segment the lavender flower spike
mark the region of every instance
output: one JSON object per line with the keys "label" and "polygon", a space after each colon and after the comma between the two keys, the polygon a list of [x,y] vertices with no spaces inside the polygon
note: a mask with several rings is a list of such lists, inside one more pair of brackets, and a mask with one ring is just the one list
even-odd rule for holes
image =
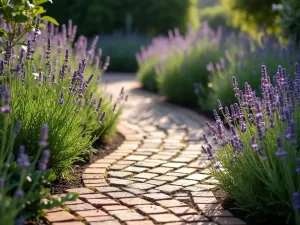
{"label": "lavender flower spike", "polygon": [[296,193],[293,193],[293,206],[296,210],[300,210],[300,196],[298,192],[294,192]]}
{"label": "lavender flower spike", "polygon": [[296,172],[299,173],[300,173],[300,158],[298,158],[297,161],[297,165]]}
{"label": "lavender flower spike", "polygon": [[48,125],[46,124],[44,124],[42,128],[40,141],[39,143],[40,147],[46,147],[48,144],[47,140],[48,138]]}
{"label": "lavender flower spike", "polygon": [[60,104],[64,104],[65,103],[64,98],[64,94],[65,93],[61,92],[59,103]]}
{"label": "lavender flower spike", "polygon": [[19,189],[17,191],[16,189],[15,196],[18,198],[22,198],[24,195],[25,194],[23,190]]}
{"label": "lavender flower spike", "polygon": [[103,121],[106,115],[106,112],[103,112],[98,122],[99,125],[102,125],[103,123]]}
{"label": "lavender flower spike", "polygon": [[27,154],[25,152],[25,148],[22,144],[19,148],[19,152],[17,160],[18,165],[22,168],[27,168],[31,165],[30,164]]}
{"label": "lavender flower spike", "polygon": [[39,164],[39,170],[44,171],[47,169],[47,165],[50,157],[50,152],[49,150],[45,150],[43,153],[42,157]]}

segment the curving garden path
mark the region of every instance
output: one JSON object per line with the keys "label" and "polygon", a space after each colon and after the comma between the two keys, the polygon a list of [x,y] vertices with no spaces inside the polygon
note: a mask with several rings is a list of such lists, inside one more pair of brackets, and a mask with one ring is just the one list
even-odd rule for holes
{"label": "curving garden path", "polygon": [[166,103],[159,96],[140,90],[138,82],[130,75],[106,75],[105,79],[108,83],[107,90],[116,96],[123,85],[130,97],[123,112],[118,130],[125,137],[125,141],[114,152],[90,165],[83,174],[83,181],[86,187],[66,190],[68,192],[79,192],[79,199],[66,205],[64,210],[60,209],[50,210],[46,218],[54,225],[81,225],[85,224],[96,225],[150,225],[154,224],[175,225],[244,225],[243,221],[233,217],[229,211],[223,210],[216,200],[211,190],[215,187],[217,181],[210,176],[206,162],[206,156],[201,153],[202,134],[208,132],[205,125],[207,119],[189,110]]}

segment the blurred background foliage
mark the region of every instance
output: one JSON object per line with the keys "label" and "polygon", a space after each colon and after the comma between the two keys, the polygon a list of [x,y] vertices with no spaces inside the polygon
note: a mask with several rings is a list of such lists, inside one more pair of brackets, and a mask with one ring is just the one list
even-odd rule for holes
{"label": "blurred background foliage", "polygon": [[71,18],[74,24],[78,24],[78,34],[87,36],[91,38],[96,35],[100,35],[100,45],[103,49],[103,57],[109,55],[111,59],[110,71],[131,72],[136,72],[138,67],[135,58],[135,54],[140,48],[140,46],[148,45],[153,37],[160,35],[167,35],[170,29],[178,28],[181,34],[185,34],[191,28],[197,30],[204,21],[207,21],[210,27],[216,30],[220,25],[226,30],[238,32],[242,31],[247,33],[254,39],[259,40],[265,28],[269,34],[273,34],[286,39],[294,35],[299,41],[300,37],[300,0],[180,0],[87,0],[54,0],[54,4],[49,4],[45,7],[49,15],[57,19],[60,24],[66,24]]}
{"label": "blurred background foliage", "polygon": [[53,15],[56,19],[62,23],[66,23],[68,19],[72,19],[74,23],[78,25],[80,34],[87,36],[92,36],[99,33],[111,33],[115,31],[134,32],[132,31],[149,35],[157,35],[162,33],[166,33],[168,29],[175,27],[179,28],[181,32],[186,32],[190,24],[194,28],[199,27],[199,21],[197,17],[197,0],[169,0],[165,1],[147,0],[91,0],[85,1],[87,0],[58,0],[53,4],[49,4],[47,8],[49,15]]}

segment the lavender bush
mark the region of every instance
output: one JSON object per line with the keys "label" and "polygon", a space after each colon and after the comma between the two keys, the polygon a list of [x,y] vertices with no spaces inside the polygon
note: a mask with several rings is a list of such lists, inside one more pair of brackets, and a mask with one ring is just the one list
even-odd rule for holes
{"label": "lavender bush", "polygon": [[231,36],[225,40],[221,28],[216,32],[215,32],[208,27],[207,23],[204,23],[201,29],[196,32],[191,30],[187,35],[181,35],[177,29],[169,33],[169,37],[167,38],[160,37],[153,40],[151,45],[146,48],[144,46],[141,50],[141,53],[137,54],[137,58],[140,67],[138,75],[144,87],[149,87],[149,83],[156,88],[171,101],[182,104],[189,105],[193,105],[197,104],[197,98],[194,92],[194,86],[196,83],[202,87],[204,93],[206,89],[209,75],[206,69],[206,64],[219,58],[224,54],[224,45],[228,43]]}
{"label": "lavender bush", "polygon": [[40,35],[40,22],[38,19],[34,32],[27,37],[28,41],[26,46],[11,48],[7,45],[5,54],[0,62],[2,81],[2,88],[9,84],[11,91],[11,107],[13,120],[22,120],[21,135],[16,138],[17,145],[23,143],[31,156],[35,156],[38,149],[38,127],[47,122],[50,128],[48,145],[51,150],[49,165],[57,175],[66,174],[74,162],[81,159],[83,153],[88,153],[92,151],[91,144],[102,134],[108,134],[114,130],[121,107],[120,101],[124,98],[124,92],[121,93],[120,98],[115,101],[110,100],[108,95],[100,88],[101,76],[109,65],[109,57],[101,66],[99,52],[95,52],[95,47],[97,43],[97,37],[89,49],[87,49],[87,39],[81,36],[75,44],[75,50],[71,47],[74,40],[76,29],[70,22],[68,27],[63,24],[61,33],[51,25],[45,24],[46,29]]}
{"label": "lavender bush", "polygon": [[279,42],[277,38],[269,35],[265,32],[260,43],[244,35],[240,36],[237,43],[238,48],[234,50],[226,51],[225,55],[216,64],[211,62],[207,65],[207,69],[210,71],[211,75],[208,83],[209,87],[205,95],[199,96],[199,103],[204,110],[211,110],[217,107],[217,99],[220,99],[224,105],[232,105],[235,101],[235,97],[231,87],[231,75],[234,74],[240,82],[239,89],[243,83],[248,82],[259,97],[261,96],[260,77],[259,72],[255,68],[259,67],[262,64],[267,64],[271,68],[269,71],[271,78],[276,74],[276,66],[280,63],[288,69],[291,69],[296,61],[296,59],[299,60],[300,52],[297,50],[295,41],[291,41],[288,45]]}
{"label": "lavender bush", "polygon": [[[213,175],[219,182],[220,187],[227,193],[229,198],[234,199],[238,207],[253,215],[258,215],[263,219],[278,218],[279,224],[300,224],[299,200],[300,184],[299,176],[300,156],[299,148],[300,116],[300,75],[299,64],[295,65],[295,79],[284,70],[280,65],[273,80],[267,73],[266,65],[261,67],[262,74],[261,81],[262,97],[258,97],[247,81],[243,92],[240,88],[236,77],[232,78],[234,90],[237,102],[229,108],[223,106],[219,100],[218,104],[221,116],[215,111],[216,124],[212,125],[207,123],[213,134],[214,143],[209,143],[205,137],[206,145],[203,149],[214,163],[212,170]],[[229,126],[229,130],[225,129],[225,123]]]}
{"label": "lavender bush", "polygon": [[10,87],[6,86],[2,93],[1,110],[1,117],[3,121],[3,126],[1,136],[0,167],[0,215],[2,224],[13,225],[23,225],[26,219],[33,218],[38,219],[40,215],[45,215],[44,209],[50,209],[54,207],[60,206],[66,201],[75,200],[78,194],[70,193],[63,197],[59,198],[51,197],[49,188],[44,187],[51,183],[55,178],[54,174],[47,166],[50,156],[50,152],[47,147],[48,141],[48,125],[44,123],[39,141],[39,148],[34,157],[31,160],[27,154],[29,149],[26,149],[24,145],[18,146],[18,152],[15,156],[13,153],[13,149],[15,145],[15,141],[20,134],[21,125],[21,121],[17,121],[14,126],[11,119],[12,110],[10,104]]}

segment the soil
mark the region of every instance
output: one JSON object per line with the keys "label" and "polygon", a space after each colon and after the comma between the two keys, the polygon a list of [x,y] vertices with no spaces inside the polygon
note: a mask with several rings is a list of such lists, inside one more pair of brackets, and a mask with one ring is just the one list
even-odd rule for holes
{"label": "soil", "polygon": [[248,225],[286,225],[285,221],[281,218],[276,217],[272,216],[263,215],[257,216],[250,216],[247,212],[240,210],[238,210],[234,200],[227,198],[226,194],[223,190],[219,189],[214,190],[214,194],[218,202],[222,205],[224,209],[229,211],[236,217],[244,221]]}
{"label": "soil", "polygon": [[24,224],[25,225],[50,225],[50,224],[47,220],[43,219],[41,219],[37,221],[35,220],[26,221]]}

